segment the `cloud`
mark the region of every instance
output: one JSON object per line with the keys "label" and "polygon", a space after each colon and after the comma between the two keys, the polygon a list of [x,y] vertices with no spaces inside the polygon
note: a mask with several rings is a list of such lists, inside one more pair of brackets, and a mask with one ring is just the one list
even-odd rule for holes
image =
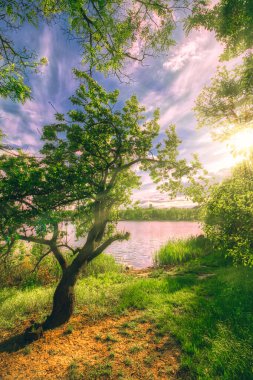
{"label": "cloud", "polygon": [[192,61],[199,60],[202,58],[202,54],[203,54],[200,47],[199,48],[199,43],[200,37],[197,37],[199,38],[193,41],[189,39],[183,42],[181,45],[174,49],[174,51],[166,62],[163,63],[163,67],[167,70],[174,72],[181,70],[190,60]]}

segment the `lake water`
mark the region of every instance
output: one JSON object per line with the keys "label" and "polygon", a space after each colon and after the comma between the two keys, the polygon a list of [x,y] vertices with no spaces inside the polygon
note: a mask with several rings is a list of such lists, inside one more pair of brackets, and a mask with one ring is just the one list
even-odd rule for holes
{"label": "lake water", "polygon": [[128,231],[131,235],[129,241],[115,242],[107,249],[107,252],[113,255],[118,262],[126,264],[135,268],[145,268],[153,265],[153,258],[157,250],[169,240],[200,235],[202,231],[199,223],[195,222],[191,222],[157,221],[122,221],[118,223],[118,230]]}

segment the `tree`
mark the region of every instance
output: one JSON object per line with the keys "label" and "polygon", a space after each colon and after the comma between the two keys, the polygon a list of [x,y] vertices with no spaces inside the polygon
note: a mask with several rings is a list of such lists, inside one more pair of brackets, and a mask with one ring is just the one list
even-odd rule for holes
{"label": "tree", "polygon": [[205,206],[205,232],[218,249],[227,255],[232,257],[235,264],[242,263],[249,266],[253,266],[253,232],[252,228],[253,214],[252,198],[253,196],[253,155],[249,159],[244,161],[235,168],[230,178],[226,179],[220,184],[213,187]]}
{"label": "tree", "polygon": [[81,44],[83,51],[83,63],[88,65],[90,70],[94,69],[105,73],[112,72],[119,76],[123,75],[122,70],[125,60],[134,60],[138,62],[143,63],[146,57],[162,52],[175,43],[172,37],[172,33],[176,26],[176,20],[179,16],[184,17],[190,12],[191,2],[187,0],[178,0],[174,1],[162,0],[155,1],[145,0],[123,0],[109,1],[101,0],[80,0],[76,1],[64,0],[59,1],[53,0],[43,0],[44,14],[50,17],[53,15],[62,14],[67,16],[69,25],[69,31]]}
{"label": "tree", "polygon": [[253,122],[253,54],[249,54],[243,59],[243,63],[236,66],[233,70],[229,70],[225,67],[220,68],[215,76],[212,80],[210,86],[206,86],[201,92],[196,101],[196,105],[194,109],[197,117],[199,127],[208,126],[212,131],[215,138],[222,139],[227,139],[236,132],[248,128],[252,128]]}
{"label": "tree", "polygon": [[46,57],[38,60],[36,52],[30,50],[28,46],[19,47],[13,40],[13,33],[28,23],[38,28],[40,22],[47,22],[49,26],[51,21],[60,22],[72,37],[76,38],[82,49],[82,61],[90,70],[95,69],[104,73],[113,72],[119,77],[125,75],[122,71],[123,66],[126,59],[134,60],[142,63],[148,56],[164,51],[174,43],[171,35],[176,25],[174,12],[181,13],[187,10],[188,2],[181,0],[170,2],[163,0],[153,2],[148,0],[134,0],[130,2],[125,0],[109,1],[79,0],[74,1],[70,0],[21,0],[0,0],[0,96],[23,102],[31,97],[31,89],[25,82],[25,77],[29,71],[38,71],[40,65],[47,63]]}
{"label": "tree", "polygon": [[0,96],[4,98],[10,98],[13,100],[23,102],[31,97],[31,89],[25,82],[24,78],[30,70],[31,71],[38,72],[40,65],[44,65],[48,62],[44,56],[39,61],[36,53],[31,51],[28,46],[18,47],[13,41],[13,33],[18,31],[24,24],[29,23],[35,26],[37,25],[42,12],[39,6],[39,1],[32,1],[24,0],[20,1],[14,0],[4,1],[6,0],[0,0]]}
{"label": "tree", "polygon": [[204,1],[194,4],[192,10],[192,14],[185,20],[185,27],[188,32],[194,28],[198,28],[203,27],[208,30],[215,32],[216,39],[223,44],[224,50],[221,56],[221,60],[228,60],[241,55],[246,52],[242,64],[235,66],[234,70],[229,70],[225,67],[219,68],[217,74],[212,80],[211,85],[204,88],[197,99],[195,109],[198,121],[200,126],[207,126],[211,128],[214,137],[221,140],[226,139],[243,128],[252,127],[252,68],[253,56],[251,50],[253,46],[253,32],[252,28],[253,16],[253,4],[251,0],[220,0],[217,2]]}
{"label": "tree", "polygon": [[[74,304],[74,286],[81,268],[105,250],[113,241],[127,239],[130,234],[116,231],[119,207],[129,204],[132,190],[139,185],[139,178],[134,169],[139,164],[143,170],[148,170],[156,182],[163,180],[168,190],[171,182],[171,190],[173,194],[181,187],[181,180],[195,174],[199,163],[195,160],[189,164],[184,160],[178,158],[177,148],[180,143],[173,126],[168,129],[166,138],[163,143],[158,144],[152,155],[152,145],[159,132],[158,118],[160,114],[156,110],[152,119],[147,121],[144,116],[144,108],[139,105],[137,99],[133,95],[121,108],[117,102],[118,91],[107,92],[85,73],[74,71],[82,82],[71,100],[74,107],[67,115],[56,114],[57,119],[55,124],[45,126],[42,138],[45,142],[41,152],[41,157],[34,157],[21,153],[16,156],[4,155],[0,156],[0,203],[2,212],[0,217],[1,251],[2,256],[7,255],[15,242],[19,240],[44,245],[47,249],[39,260],[52,252],[62,269],[62,277],[55,291],[52,311],[44,323],[44,328],[53,328],[67,321],[73,312]],[[86,242],[76,249],[64,239],[61,227],[64,222],[70,222],[75,225],[77,236],[86,236]]]}
{"label": "tree", "polygon": [[249,49],[253,48],[253,31],[252,27],[253,21],[253,4],[251,0],[220,0],[212,6],[212,2],[204,0],[200,2],[195,3],[193,8],[192,13],[186,21],[186,28],[188,31],[194,28],[204,27],[206,29],[210,31],[214,31],[217,40],[224,44],[225,48],[221,58],[224,60],[228,60],[237,56]]}

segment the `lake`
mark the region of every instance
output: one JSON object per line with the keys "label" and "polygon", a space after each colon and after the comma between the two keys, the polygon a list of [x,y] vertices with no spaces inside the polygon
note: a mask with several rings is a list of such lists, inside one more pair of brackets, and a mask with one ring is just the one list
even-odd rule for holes
{"label": "lake", "polygon": [[115,242],[107,249],[107,252],[113,255],[119,263],[123,263],[138,269],[145,268],[153,265],[153,258],[157,250],[169,240],[200,235],[202,231],[199,223],[195,222],[189,222],[181,221],[183,222],[167,221],[122,221],[118,223],[118,230],[128,231],[131,235],[129,241]]}

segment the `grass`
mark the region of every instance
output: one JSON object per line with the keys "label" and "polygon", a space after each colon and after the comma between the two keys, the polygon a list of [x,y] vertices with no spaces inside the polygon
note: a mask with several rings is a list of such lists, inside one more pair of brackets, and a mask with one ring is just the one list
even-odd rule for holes
{"label": "grass", "polygon": [[[181,360],[181,371],[178,378],[204,380],[249,380],[253,378],[253,269],[238,266],[234,267],[219,254],[211,251],[207,241],[199,239],[195,240],[191,239],[183,244],[177,242],[175,247],[170,243],[170,264],[177,263],[170,271],[157,269],[154,276],[143,278],[119,272],[96,274],[80,280],[77,285],[77,312],[81,312],[84,305],[90,317],[95,320],[105,315],[131,314],[134,309],[143,310],[143,322],[150,321],[155,324],[155,330],[157,341],[161,337],[172,336],[178,343],[182,351]],[[0,290],[0,327],[5,328],[14,324],[18,320],[28,319],[32,313],[41,316],[46,314],[49,308],[53,292],[53,287],[39,287],[28,290],[6,289]],[[112,367],[108,366],[90,368],[89,379],[110,378]],[[122,332],[133,333],[136,325],[133,321],[126,321],[121,327]],[[152,365],[152,358],[147,355],[145,364],[147,368]],[[133,346],[128,354],[133,354],[143,347]],[[75,373],[76,369],[72,368],[72,379],[79,376]],[[107,340],[111,342],[113,337],[108,330]],[[131,365],[132,356],[126,361],[125,366]],[[183,246],[188,247],[188,252],[182,253]]]}
{"label": "grass", "polygon": [[102,275],[100,274],[109,273],[119,273],[123,272],[124,268],[122,265],[116,263],[114,257],[106,254],[102,254],[96,258],[92,261],[83,269],[82,274],[87,277],[88,276],[92,276],[96,277]]}
{"label": "grass", "polygon": [[155,256],[155,263],[157,266],[161,266],[179,264],[201,256],[207,254],[211,249],[209,241],[201,236],[196,238],[192,237],[187,239],[183,239],[173,240],[169,242],[160,249]]}
{"label": "grass", "polygon": [[[115,310],[117,301],[121,291],[125,286],[126,281],[129,282],[129,278],[122,272],[122,267],[116,264],[112,256],[106,255],[101,255],[101,257],[96,258],[92,266],[88,267],[86,275],[78,281],[76,288],[76,294],[77,302],[76,313],[86,305],[88,308],[88,312],[93,320],[105,315],[109,315]],[[12,328],[18,321],[22,321],[32,317],[36,314],[37,319],[42,320],[49,313],[51,306],[54,290],[56,285],[52,284],[48,286],[35,286],[33,283],[32,286],[19,289],[15,287],[0,288],[0,328]],[[108,272],[105,271],[107,262],[108,268]]]}
{"label": "grass", "polygon": [[[75,313],[82,311],[83,307],[87,308],[86,312],[94,321],[104,316],[120,312],[118,304],[123,289],[129,286],[131,279],[124,274],[111,273],[109,274],[102,274],[96,278],[92,276],[79,280],[76,286],[76,299],[77,301]],[[37,319],[42,320],[50,311],[55,286],[41,287],[26,289],[0,289],[0,321],[0,328],[11,328],[19,321],[30,319],[36,315]]]}
{"label": "grass", "polygon": [[[89,366],[87,370],[85,372],[85,379],[90,380],[109,379],[110,379],[112,372],[112,366],[110,362],[103,364],[99,364],[91,366]],[[84,377],[81,378],[84,379]]]}

